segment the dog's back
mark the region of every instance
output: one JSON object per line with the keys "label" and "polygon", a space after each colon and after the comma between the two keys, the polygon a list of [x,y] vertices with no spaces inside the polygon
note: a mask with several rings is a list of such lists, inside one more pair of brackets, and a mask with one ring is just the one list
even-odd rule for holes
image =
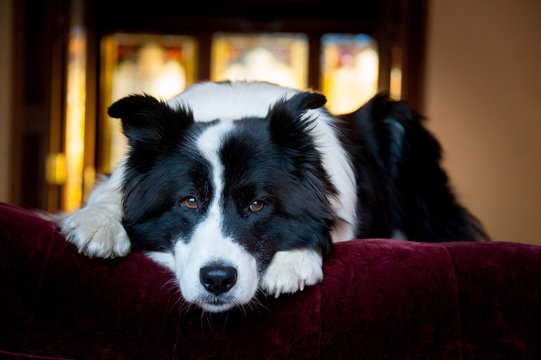
{"label": "dog's back", "polygon": [[340,117],[344,132],[346,145],[354,161],[358,185],[358,212],[361,223],[358,228],[358,237],[389,237],[399,235],[405,236],[409,240],[424,242],[470,241],[487,239],[480,223],[471,213],[458,203],[449,184],[448,177],[440,165],[441,151],[438,141],[422,125],[423,118],[413,112],[406,103],[391,101],[384,95],[379,95],[355,112]]}

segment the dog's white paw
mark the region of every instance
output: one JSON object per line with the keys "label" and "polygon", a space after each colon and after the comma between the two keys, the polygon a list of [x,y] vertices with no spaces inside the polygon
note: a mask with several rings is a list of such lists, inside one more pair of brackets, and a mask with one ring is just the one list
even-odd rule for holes
{"label": "dog's white paw", "polygon": [[127,255],[130,251],[131,245],[130,241],[121,223],[120,217],[109,210],[108,206],[88,206],[60,220],[59,224],[67,240],[74,244],[78,248],[79,252],[91,257],[110,258]]}
{"label": "dog's white paw", "polygon": [[319,253],[312,249],[294,249],[296,250],[283,251],[277,252],[260,280],[260,287],[264,292],[277,298],[280,294],[287,293],[293,293],[299,290],[303,290],[305,286],[314,285],[323,279],[322,266],[322,259]]}

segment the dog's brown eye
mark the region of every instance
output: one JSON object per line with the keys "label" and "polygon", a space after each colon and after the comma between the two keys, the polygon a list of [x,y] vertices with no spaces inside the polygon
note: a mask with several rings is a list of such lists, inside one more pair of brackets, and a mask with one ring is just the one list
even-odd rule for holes
{"label": "dog's brown eye", "polygon": [[194,209],[198,208],[198,202],[196,198],[192,196],[188,196],[190,197],[186,197],[182,202],[182,203],[186,208],[190,209]]}
{"label": "dog's brown eye", "polygon": [[250,210],[255,213],[255,212],[259,212],[263,209],[265,205],[262,201],[258,200],[254,200],[250,205]]}

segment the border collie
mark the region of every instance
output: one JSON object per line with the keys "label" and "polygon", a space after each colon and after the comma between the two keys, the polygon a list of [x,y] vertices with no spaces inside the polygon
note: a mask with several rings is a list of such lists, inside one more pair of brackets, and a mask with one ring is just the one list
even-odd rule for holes
{"label": "border collie", "polygon": [[145,251],[150,257],[173,271],[184,299],[208,312],[219,312],[250,303],[259,289],[274,296],[295,292],[323,280],[322,260],[331,253],[333,242],[370,237],[388,238],[398,236],[421,242],[471,241],[485,237],[480,224],[468,211],[457,203],[447,183],[447,177],[439,165],[440,146],[433,136],[422,127],[420,118],[403,102],[392,102],[380,94],[352,114],[334,117],[323,107],[326,101],[322,94],[301,91],[261,82],[207,83],[194,85],[167,103],[146,95],[132,95],[117,101],[107,110],[111,117],[121,119],[130,150],[115,171],[94,190],[85,207],[59,221],[64,235],[86,255],[106,258],[126,255],[129,251]]}

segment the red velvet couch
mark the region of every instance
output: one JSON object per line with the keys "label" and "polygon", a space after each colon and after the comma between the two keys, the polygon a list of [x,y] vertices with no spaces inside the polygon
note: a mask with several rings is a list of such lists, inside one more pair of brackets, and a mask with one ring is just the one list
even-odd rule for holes
{"label": "red velvet couch", "polygon": [[259,305],[223,314],[202,314],[196,307],[188,308],[179,296],[173,281],[173,275],[138,252],[116,260],[91,260],[82,255],[58,233],[55,225],[39,218],[29,211],[0,203],[0,329],[0,357],[11,358],[156,359],[292,358],[297,359],[408,359],[541,359],[541,247],[508,243],[460,243],[426,244],[388,240],[358,240],[337,244],[335,254],[324,266],[325,280],[319,285],[307,288],[303,292],[275,299],[259,296]]}

